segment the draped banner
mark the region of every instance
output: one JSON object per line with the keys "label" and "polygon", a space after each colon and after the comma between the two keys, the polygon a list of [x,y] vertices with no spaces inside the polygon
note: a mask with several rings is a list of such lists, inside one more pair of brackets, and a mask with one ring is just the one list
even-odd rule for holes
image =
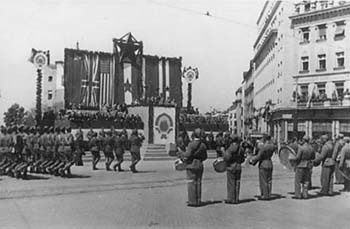
{"label": "draped banner", "polygon": [[119,103],[131,104],[136,103],[142,98],[148,98],[157,97],[162,95],[164,99],[173,99],[178,106],[182,106],[182,83],[181,58],[170,58],[146,55],[136,56],[134,62],[120,62],[119,54],[111,53],[93,52],[70,49],[65,49],[64,77],[65,97],[65,103],[67,107],[82,106],[88,108],[101,108],[106,105],[109,106]]}

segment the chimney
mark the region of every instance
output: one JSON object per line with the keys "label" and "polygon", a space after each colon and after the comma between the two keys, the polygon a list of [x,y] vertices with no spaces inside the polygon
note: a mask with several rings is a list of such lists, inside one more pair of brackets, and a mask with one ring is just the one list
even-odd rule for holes
{"label": "chimney", "polygon": [[79,42],[77,40],[76,45],[76,49],[79,50]]}

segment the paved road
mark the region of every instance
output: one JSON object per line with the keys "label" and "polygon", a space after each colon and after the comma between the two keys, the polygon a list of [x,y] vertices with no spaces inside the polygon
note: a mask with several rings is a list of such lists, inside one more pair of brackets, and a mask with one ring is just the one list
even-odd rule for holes
{"label": "paved road", "polygon": [[[32,177],[33,179],[24,181],[6,177],[0,177],[0,228],[124,228],[137,227],[144,228],[148,227],[163,228],[168,227],[185,228],[189,227],[210,228],[342,228],[348,228],[348,217],[350,210],[350,196],[344,193],[333,197],[320,197],[303,201],[291,199],[293,187],[293,173],[286,171],[277,162],[274,170],[273,193],[281,195],[278,199],[271,201],[257,201],[255,197],[258,193],[257,167],[247,167],[243,168],[241,195],[242,205],[226,205],[222,203],[226,194],[225,174],[219,174],[214,172],[211,166],[211,161],[207,161],[204,175],[203,188],[203,200],[207,201],[207,205],[199,208],[192,208],[186,207],[185,203],[187,196],[185,174],[181,172],[175,172],[172,167],[172,162],[142,162],[139,167],[142,173],[133,174],[128,171],[121,173],[102,171],[91,171],[90,166],[76,167],[72,170],[78,176],[70,179],[47,176]],[[314,185],[319,187],[319,167],[314,172]],[[341,186],[337,185],[334,189],[339,190]],[[316,189],[311,192],[315,193],[320,189]]]}

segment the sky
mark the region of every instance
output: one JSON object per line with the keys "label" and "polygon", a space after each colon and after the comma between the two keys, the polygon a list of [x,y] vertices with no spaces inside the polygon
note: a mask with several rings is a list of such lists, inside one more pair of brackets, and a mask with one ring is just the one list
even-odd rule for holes
{"label": "sky", "polygon": [[[235,91],[241,84],[244,71],[248,70],[249,62],[253,55],[253,44],[257,35],[256,21],[265,1],[251,0],[98,0],[8,0],[1,3],[0,11],[0,123],[3,123],[3,114],[14,102],[18,103],[28,109],[35,107],[35,87],[36,71],[34,67],[28,60],[32,48],[51,51],[51,61],[64,60],[64,48],[75,48],[77,40],[81,49],[86,50],[112,52],[112,38],[119,38],[130,31],[137,40],[143,41],[145,54],[174,57],[182,57],[183,66],[190,66],[199,68],[199,78],[193,85],[193,97],[192,104],[204,113],[212,108],[223,110],[229,107],[235,99]],[[187,100],[187,91],[183,90],[185,105]],[[208,11],[212,16],[203,15]]]}

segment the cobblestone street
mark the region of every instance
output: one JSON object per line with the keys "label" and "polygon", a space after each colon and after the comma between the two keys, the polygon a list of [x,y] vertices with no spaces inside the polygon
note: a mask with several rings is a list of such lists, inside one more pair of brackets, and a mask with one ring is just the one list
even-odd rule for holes
{"label": "cobblestone street", "polygon": [[[220,228],[224,227],[235,228],[307,228],[330,228],[348,228],[347,213],[350,209],[350,196],[345,193],[341,193],[333,197],[316,197],[305,201],[292,199],[294,183],[294,174],[282,168],[279,163],[275,162],[273,186],[273,192],[277,198],[271,201],[258,201],[256,196],[259,192],[258,187],[258,173],[257,168],[249,166],[243,169],[240,205],[227,205],[223,203],[226,195],[226,175],[213,172],[210,159],[206,164],[204,175],[202,200],[207,204],[199,208],[190,208],[186,206],[187,194],[185,173],[174,171],[171,161],[159,162],[145,161],[141,162],[139,168],[141,172],[137,174],[133,174],[128,171],[120,173],[100,171],[91,171],[89,164],[82,167],[73,167],[74,178],[63,178],[40,175],[30,180],[18,180],[7,177],[1,177],[0,206],[0,220],[2,228],[47,228],[47,224],[52,228],[89,228],[168,227],[175,227],[179,228],[192,227]],[[313,176],[314,186],[319,187],[319,180],[320,168],[315,168]],[[310,192],[315,195],[320,189],[316,188]],[[339,184],[334,186],[336,191],[342,188]]]}

